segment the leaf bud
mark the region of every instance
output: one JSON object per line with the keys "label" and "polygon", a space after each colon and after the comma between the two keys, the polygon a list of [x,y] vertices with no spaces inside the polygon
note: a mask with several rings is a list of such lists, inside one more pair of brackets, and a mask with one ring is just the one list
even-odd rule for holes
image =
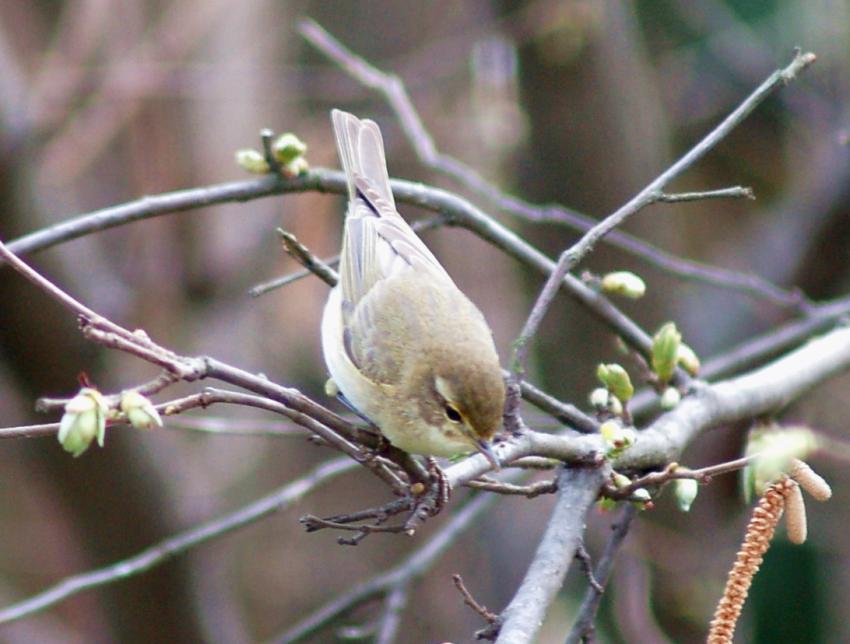
{"label": "leaf bud", "polygon": [[634,395],[634,389],[629,376],[625,369],[621,365],[614,363],[609,364],[600,364],[597,369],[597,377],[604,386],[622,402],[627,402]]}
{"label": "leaf bud", "polygon": [[628,298],[635,299],[641,298],[646,293],[646,287],[644,282],[640,277],[633,273],[628,271],[617,271],[605,275],[601,281],[601,287],[604,293],[620,295]]}
{"label": "leaf bud", "polygon": [[660,405],[663,410],[668,411],[674,409],[679,403],[681,399],[681,393],[674,387],[667,387],[662,394],[660,400]]}
{"label": "leaf bud", "polygon": [[699,358],[692,348],[683,342],[679,345],[677,361],[680,366],[692,376],[697,376],[701,365]]}
{"label": "leaf bud", "polygon": [[679,508],[682,512],[689,512],[692,504],[698,494],[699,488],[698,482],[694,479],[677,479],[674,483],[674,489],[676,501]]}
{"label": "leaf bud", "polygon": [[79,456],[87,450],[92,441],[96,439],[99,446],[103,446],[105,435],[106,416],[108,408],[107,400],[94,388],[86,387],[81,389],[77,395],[66,404],[64,413],[61,419],[57,438],[64,449],[75,457]]}
{"label": "leaf bud", "polygon": [[127,390],[122,393],[120,403],[120,409],[126,415],[127,419],[134,428],[139,429],[149,429],[155,426],[162,427],[162,421],[158,412],[150,400],[135,390]]}
{"label": "leaf bud", "polygon": [[270,165],[261,152],[253,149],[242,149],[235,152],[236,163],[243,169],[252,174],[268,174],[270,171]]}
{"label": "leaf bud", "polygon": [[678,354],[681,341],[681,336],[673,322],[668,322],[657,332],[653,339],[651,358],[652,368],[660,381],[665,383],[669,381],[673,374],[678,360]]}
{"label": "leaf bud", "polygon": [[302,141],[293,133],[284,133],[277,138],[272,144],[272,152],[277,160],[283,165],[287,165],[299,158],[304,156],[307,150],[307,145]]}

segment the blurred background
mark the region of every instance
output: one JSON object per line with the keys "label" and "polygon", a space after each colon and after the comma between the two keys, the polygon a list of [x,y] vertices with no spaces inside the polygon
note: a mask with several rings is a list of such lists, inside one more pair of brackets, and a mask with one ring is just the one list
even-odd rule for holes
{"label": "blurred background", "polygon": [[[768,101],[672,189],[689,190],[752,185],[759,199],[653,206],[629,222],[628,230],[675,254],[754,273],[822,300],[845,293],[850,282],[849,158],[850,4],[845,0],[712,0],[636,2],[563,0],[400,3],[386,1],[32,1],[0,0],[0,238],[8,240],[87,211],[166,191],[249,178],[233,161],[236,149],[257,146],[260,128],[295,132],[308,144],[311,165],[337,167],[327,112],[337,106],[380,122],[392,174],[457,189],[457,185],[422,168],[385,103],[314,51],[296,32],[297,20],[310,16],[362,56],[403,79],[439,149],[464,161],[505,191],[535,202],[558,202],[599,218],[614,210],[674,161],[800,46],[818,54],[816,66]],[[283,225],[322,257],[338,251],[343,203],[338,196],[303,193],[168,215],[80,239],[31,257],[32,263],[99,312],[184,354],[209,354],[324,399],[318,325],[327,287],[312,277],[255,300],[246,295],[252,285],[297,268],[275,241],[274,227]],[[328,458],[330,452],[296,439],[226,436],[189,431],[178,417],[162,431],[110,431],[106,446],[72,460],[53,439],[5,441],[0,452],[0,599],[8,605],[67,576],[130,556],[151,543],[255,499]],[[307,497],[294,508],[133,579],[73,598],[38,616],[0,629],[0,639],[11,642],[254,641],[272,636],[351,585],[394,565],[447,520],[434,519],[413,539],[375,534],[355,549],[337,546],[333,533],[305,534],[296,520],[302,513],[329,514],[374,506],[388,496],[369,474],[357,471]],[[701,642],[749,516],[732,475],[704,488],[690,515],[677,514],[669,495],[640,517],[620,558],[600,615],[600,642]],[[828,506],[810,507],[810,542],[791,547],[780,533],[756,582],[740,631],[742,642],[849,642],[848,476],[837,460],[813,463],[832,482],[836,494]],[[4,426],[46,421],[32,411],[37,396],[73,394],[80,370],[109,393],[156,375],[148,365],[85,343],[70,316],[7,269],[0,272],[0,415]],[[405,641],[468,641],[481,623],[451,588],[450,573],[461,572],[477,599],[498,612],[514,594],[548,517],[551,499],[507,499],[457,542],[417,587],[404,617]],[[649,296],[623,308],[650,332],[675,319],[689,344],[706,358],[790,318],[787,310],[737,293],[677,280],[603,244],[583,266],[591,271],[634,270],[648,281]],[[542,281],[462,229],[427,232],[426,241],[492,323],[503,360]],[[557,301],[534,344],[533,381],[585,408],[596,363],[617,358],[612,337],[586,312],[566,298]],[[782,417],[842,437],[849,409],[846,377],[835,380],[788,410]],[[739,456],[744,426],[712,430],[688,449],[683,462],[696,467]],[[562,226],[533,224],[490,212],[553,256],[578,236]],[[585,582],[575,575],[545,627],[541,642],[562,642]],[[211,408],[186,419],[236,418],[263,428],[269,417],[241,409]],[[595,554],[608,534],[611,515],[593,514],[587,544]],[[334,640],[327,630],[314,641]]]}

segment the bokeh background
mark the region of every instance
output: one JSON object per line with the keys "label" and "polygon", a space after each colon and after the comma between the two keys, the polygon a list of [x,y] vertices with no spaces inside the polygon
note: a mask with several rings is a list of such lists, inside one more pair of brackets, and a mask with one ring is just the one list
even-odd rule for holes
{"label": "bokeh background", "polygon": [[[355,51],[403,79],[439,149],[462,160],[508,192],[536,202],[558,202],[598,217],[609,213],[655,177],[801,46],[818,54],[816,66],[765,104],[674,187],[678,191],[750,184],[759,199],[655,206],[639,214],[626,228],[673,253],[756,274],[824,300],[845,293],[850,279],[849,163],[850,4],[844,0],[713,0],[633,2],[561,0],[400,3],[387,1],[1,1],[0,16],[0,238],[8,240],[82,212],[166,191],[246,178],[233,159],[238,148],[257,147],[260,128],[296,132],[308,145],[312,165],[337,167],[327,112],[337,106],[377,120],[384,131],[391,174],[458,188],[421,167],[384,101],[325,60],[296,33],[297,20],[311,16]],[[253,284],[297,268],[276,244],[275,226],[288,228],[322,257],[337,252],[343,203],[339,197],[305,193],[184,212],[94,235],[31,257],[34,264],[92,307],[184,354],[210,354],[320,397],[324,376],[317,331],[326,287],[312,277],[256,300],[246,294]],[[301,474],[330,454],[301,440],[194,433],[174,418],[161,432],[111,431],[106,446],[73,460],[51,439],[5,441],[0,448],[0,602],[10,603],[70,575],[123,558],[172,533],[238,507]],[[0,639],[11,642],[254,641],[272,636],[342,590],[394,564],[446,520],[440,516],[412,540],[376,534],[356,548],[339,547],[331,533],[304,534],[297,516],[348,511],[381,503],[386,492],[363,471],[304,498],[296,508],[201,548],[140,577],[78,596],[34,618],[0,629]],[[731,475],[704,489],[691,515],[676,514],[668,497],[642,516],[623,551],[600,617],[600,642],[701,642],[748,516]],[[842,461],[822,457],[814,464],[835,486],[830,505],[810,507],[810,542],[793,548],[779,535],[745,612],[741,642],[848,642],[848,480]],[[8,270],[0,270],[0,417],[4,426],[44,421],[32,411],[37,396],[71,394],[83,369],[103,389],[113,392],[155,375],[150,366],[83,342],[71,317]],[[548,517],[551,499],[506,499],[459,541],[417,587],[404,618],[404,641],[468,641],[481,620],[460,602],[449,575],[460,571],[479,601],[499,611],[513,595]],[[710,356],[788,319],[790,312],[737,293],[678,280],[602,245],[584,267],[599,272],[626,267],[645,276],[650,295],[624,308],[650,331],[672,318],[701,355]],[[542,280],[462,230],[427,233],[426,240],[490,320],[504,359]],[[534,347],[534,380],[565,399],[584,406],[596,363],[617,357],[612,337],[577,304],[561,298],[548,316]],[[828,384],[785,412],[784,421],[806,423],[840,438],[848,424],[848,377]],[[694,467],[738,456],[744,427],[713,430],[690,447],[683,460]],[[576,239],[576,233],[560,226],[531,224],[490,212],[552,255]],[[562,642],[584,582],[576,578],[554,608],[540,642]],[[269,418],[249,411],[214,408],[191,418],[237,418],[263,427]],[[598,514],[590,522],[587,546],[597,553],[612,517]]]}

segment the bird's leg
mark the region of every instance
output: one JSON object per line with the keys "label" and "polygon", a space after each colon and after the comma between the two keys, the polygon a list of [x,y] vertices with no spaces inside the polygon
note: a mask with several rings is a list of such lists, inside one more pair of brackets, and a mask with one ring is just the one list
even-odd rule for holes
{"label": "bird's leg", "polygon": [[436,515],[445,507],[450,497],[451,487],[445,474],[432,457],[426,457],[426,463],[427,481],[418,481],[412,484],[410,489],[413,497],[413,508],[405,524],[405,532],[410,535],[428,518]]}

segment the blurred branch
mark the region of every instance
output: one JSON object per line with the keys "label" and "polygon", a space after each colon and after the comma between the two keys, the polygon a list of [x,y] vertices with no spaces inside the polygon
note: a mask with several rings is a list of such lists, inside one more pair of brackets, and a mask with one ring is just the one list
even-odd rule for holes
{"label": "blurred branch", "polygon": [[21,602],[8,606],[0,611],[0,624],[23,618],[49,607],[85,590],[114,583],[147,571],[194,547],[255,522],[274,512],[286,509],[306,495],[335,476],[353,470],[357,464],[348,458],[340,458],[321,464],[306,475],[291,482],[273,493],[218,519],[199,525],[160,542],[129,558],[99,569],[69,577],[48,589]]}
{"label": "blurred branch", "polygon": [[498,634],[496,642],[500,644],[517,644],[535,641],[539,629],[542,625],[549,606],[560,590],[583,533],[586,514],[596,500],[599,488],[605,476],[605,468],[584,468],[564,467],[558,478],[558,497],[547,527],[521,585],[511,601],[500,615],[500,621],[493,625]]}
{"label": "blurred branch", "polygon": [[566,644],[579,644],[585,641],[592,641],[595,617],[605,588],[609,579],[613,565],[613,561],[629,530],[631,523],[638,511],[634,504],[627,504],[616,523],[612,528],[612,532],[604,551],[596,567],[593,571],[593,577],[596,583],[589,584],[574,624],[566,640]]}
{"label": "blurred branch", "polygon": [[406,585],[422,576],[457,538],[474,523],[479,516],[495,501],[496,497],[492,495],[477,495],[464,505],[451,517],[437,534],[398,565],[366,582],[359,584],[344,594],[332,600],[273,640],[282,643],[288,643],[297,641],[311,635],[352,609],[377,596],[386,595],[401,585]]}
{"label": "blurred branch", "polygon": [[[560,206],[538,207],[505,193],[485,180],[469,166],[450,156],[440,153],[411,100],[401,79],[374,66],[347,48],[311,18],[299,22],[299,31],[311,44],[360,83],[381,93],[395,113],[403,131],[420,160],[428,167],[452,178],[500,207],[503,211],[533,221],[547,221],[566,224],[589,235],[602,224],[584,215]],[[785,291],[760,278],[675,257],[625,233],[615,232],[610,241],[615,245],[674,275],[742,291],[786,307],[798,308],[801,303],[800,293]],[[752,190],[738,187],[709,193],[687,193],[685,198],[665,198],[659,193],[637,209],[656,202],[691,200],[723,197],[752,198]],[[771,91],[780,84],[786,83],[815,59],[811,54],[798,55],[789,66],[776,72],[762,86],[772,83]],[[666,185],[680,170],[660,185]]]}

